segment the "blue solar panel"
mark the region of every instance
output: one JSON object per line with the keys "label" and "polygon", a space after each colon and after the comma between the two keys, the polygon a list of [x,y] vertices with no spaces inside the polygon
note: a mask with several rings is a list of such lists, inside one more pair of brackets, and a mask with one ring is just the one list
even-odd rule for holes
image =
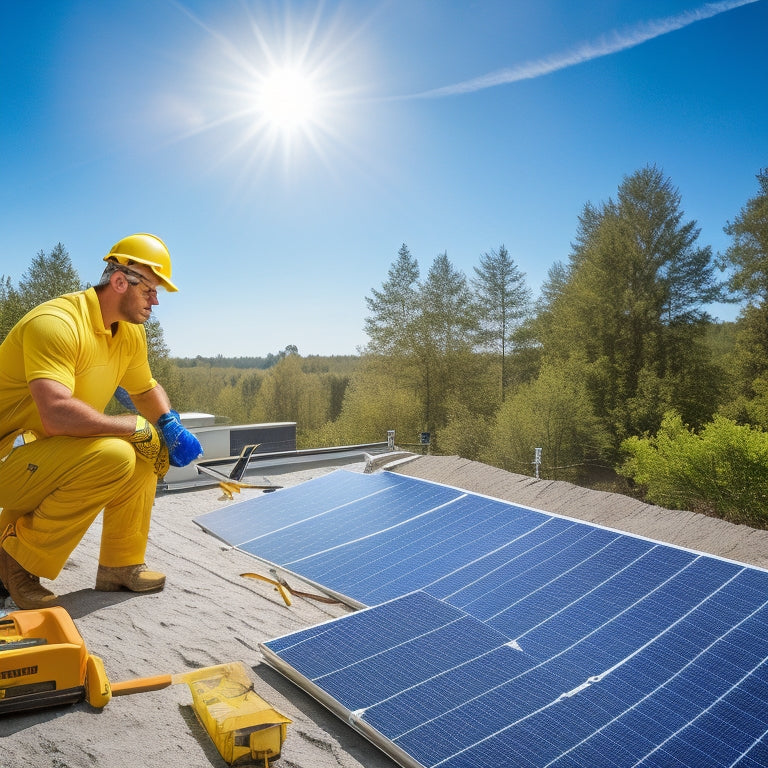
{"label": "blue solar panel", "polygon": [[667,766],[694,768],[768,765],[768,572],[439,485],[387,473],[370,475],[340,472],[229,508],[197,522],[250,552],[372,608],[263,644],[266,659],[312,692],[403,765],[449,768],[528,766],[544,767]]}
{"label": "blue solar panel", "polygon": [[[560,640],[558,654],[522,639],[516,643],[469,615],[421,592],[264,644],[263,651],[279,669],[283,664],[337,701],[341,715],[370,738],[372,732],[411,757],[415,765],[472,768],[479,766],[687,766],[691,768],[759,765],[768,728],[768,620],[768,574],[759,573],[763,595],[758,596],[749,583],[756,573],[733,565],[730,574],[722,571],[718,596],[702,599],[697,593],[675,609],[675,622],[650,620],[651,606],[635,607],[637,624],[612,621],[578,639]],[[717,636],[711,629],[724,607],[751,592],[748,614]],[[703,566],[699,575],[716,577]]]}

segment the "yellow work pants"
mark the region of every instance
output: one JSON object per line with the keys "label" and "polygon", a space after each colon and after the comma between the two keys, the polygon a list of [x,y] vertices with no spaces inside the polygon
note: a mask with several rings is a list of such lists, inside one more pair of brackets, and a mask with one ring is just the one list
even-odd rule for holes
{"label": "yellow work pants", "polygon": [[104,566],[117,567],[143,563],[157,481],[153,464],[136,456],[133,445],[117,437],[77,437],[57,436],[36,440],[14,449],[0,465],[0,534],[10,522],[15,524],[15,536],[8,537],[2,544],[6,551],[30,573],[55,580],[71,553],[102,509],[104,513],[99,562]]}

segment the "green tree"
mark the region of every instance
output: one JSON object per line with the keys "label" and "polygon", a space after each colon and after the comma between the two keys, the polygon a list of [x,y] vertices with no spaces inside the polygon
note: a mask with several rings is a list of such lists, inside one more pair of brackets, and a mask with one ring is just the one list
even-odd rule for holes
{"label": "green tree", "polygon": [[415,322],[414,343],[414,360],[418,381],[418,389],[424,409],[424,424],[426,431],[435,432],[447,422],[446,404],[450,396],[465,388],[471,376],[473,341],[477,326],[472,296],[465,275],[454,268],[445,252],[435,258],[424,281],[420,283],[419,316]]}
{"label": "green tree", "polygon": [[724,227],[725,232],[734,240],[721,259],[722,266],[734,269],[729,281],[731,289],[750,302],[764,305],[768,298],[768,168],[761,170],[757,175],[759,192],[747,202],[735,219]]}
{"label": "green tree", "polygon": [[568,266],[551,273],[544,318],[538,323],[547,359],[578,360],[583,365],[595,412],[613,433],[615,447],[625,436],[656,430],[666,409],[676,407],[693,423],[700,424],[710,418],[717,405],[718,379],[704,336],[709,318],[703,306],[721,297],[721,285],[715,280],[711,249],[695,245],[700,232],[694,221],[684,222],[679,193],[656,167],[647,167],[623,179],[617,198],[597,207],[587,203],[579,220],[579,228]]}
{"label": "green tree", "polygon": [[162,327],[158,319],[151,316],[144,325],[147,337],[148,359],[153,375],[162,385],[166,391],[172,403],[177,404],[181,401],[183,388],[182,381],[176,366],[171,363],[170,356],[170,351],[166,343]]}
{"label": "green tree", "polygon": [[561,366],[545,365],[537,379],[529,384],[522,385],[499,409],[488,446],[481,454],[482,460],[516,473],[533,474],[534,448],[542,448],[542,476],[554,479],[566,478],[576,480],[585,475],[591,465],[597,462],[607,446],[609,438],[599,419],[595,417],[581,367],[572,362]]}
{"label": "green tree", "polygon": [[729,287],[746,305],[740,316],[733,365],[736,372],[738,393],[745,403],[755,396],[755,382],[768,380],[768,169],[763,169],[757,176],[760,191],[746,203],[733,222],[729,222],[724,230],[732,239],[732,243],[719,261],[721,268],[730,269]]}
{"label": "green tree", "polygon": [[320,374],[306,374],[302,369],[302,361],[298,354],[289,354],[276,365],[265,373],[258,393],[253,411],[254,416],[260,421],[295,421],[297,425],[297,438],[303,438],[304,434],[316,429],[328,420],[329,398],[328,388],[324,386]]}
{"label": "green tree", "polygon": [[327,423],[307,436],[308,444],[320,446],[359,444],[365,442],[380,442],[386,439],[388,430],[395,430],[397,443],[401,445],[415,443],[422,428],[422,406],[410,382],[403,379],[398,370],[394,369],[389,358],[370,354],[365,356],[361,366],[352,374],[346,392],[339,417]]}
{"label": "green tree", "polygon": [[369,338],[368,351],[379,354],[409,354],[412,350],[412,326],[419,313],[418,298],[419,267],[417,262],[404,243],[399,250],[396,261],[390,267],[387,278],[382,285],[381,290],[371,289],[372,296],[364,298],[370,313],[365,320],[364,329]]}
{"label": "green tree", "polygon": [[16,323],[24,314],[23,304],[18,292],[12,284],[10,277],[6,276],[0,276],[0,342],[4,339]]}
{"label": "green tree", "polygon": [[66,293],[74,292],[83,289],[79,276],[72,263],[68,252],[62,244],[58,243],[46,256],[44,251],[40,250],[20,279],[18,291],[25,312],[43,302]]}
{"label": "green tree", "polygon": [[475,293],[476,308],[479,325],[476,341],[480,348],[491,350],[499,354],[501,363],[500,382],[501,401],[504,401],[508,380],[507,370],[509,353],[513,340],[513,334],[530,312],[531,292],[525,283],[525,277],[502,244],[497,251],[481,254],[479,267],[474,267],[475,277],[471,280]]}
{"label": "green tree", "polygon": [[465,276],[453,266],[445,252],[435,258],[424,280],[418,280],[418,265],[404,244],[380,291],[375,289],[366,300],[371,313],[366,319],[365,327],[370,339],[365,351],[370,355],[384,358],[401,385],[410,386],[422,405],[421,430],[435,432],[446,423],[449,400],[469,391],[476,363],[472,355],[473,340],[477,327],[472,295]]}

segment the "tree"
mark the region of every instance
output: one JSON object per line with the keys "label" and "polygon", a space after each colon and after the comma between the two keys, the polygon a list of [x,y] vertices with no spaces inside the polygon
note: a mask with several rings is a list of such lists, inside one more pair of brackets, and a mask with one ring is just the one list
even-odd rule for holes
{"label": "tree", "polygon": [[304,433],[317,429],[328,420],[330,395],[319,374],[308,374],[303,371],[301,359],[298,354],[289,354],[276,365],[265,373],[253,409],[254,416],[263,421],[297,421],[297,437],[302,438]]}
{"label": "tree", "polygon": [[327,423],[306,437],[309,443],[316,446],[358,444],[364,442],[379,442],[385,440],[388,430],[395,430],[397,443],[402,445],[416,442],[417,437],[422,428],[422,406],[412,386],[399,375],[385,356],[366,355],[359,369],[352,374],[345,395],[339,417]]}
{"label": "tree", "polygon": [[768,379],[768,168],[760,171],[757,176],[760,192],[747,202],[735,219],[724,227],[724,231],[733,239],[725,254],[719,258],[720,267],[732,269],[728,285],[746,305],[739,319],[739,327],[734,358],[734,367],[737,373],[739,394],[747,400],[754,396],[754,381]]}
{"label": "tree", "polygon": [[471,293],[465,275],[454,268],[446,253],[438,255],[433,262],[425,279],[420,281],[417,263],[404,244],[380,291],[375,289],[366,300],[371,313],[366,320],[365,328],[371,340],[366,349],[369,354],[385,358],[393,376],[397,378],[399,386],[410,385],[423,407],[422,430],[434,432],[446,423],[448,400],[471,385],[473,368],[472,347],[477,324]]}
{"label": "tree", "polygon": [[18,292],[13,286],[10,277],[6,276],[0,276],[0,342],[2,342],[13,327],[24,314],[22,302]]}
{"label": "tree", "polygon": [[162,327],[159,320],[151,316],[144,324],[147,340],[148,361],[154,377],[160,382],[167,393],[172,403],[180,407],[183,389],[178,370],[170,361],[170,351],[165,341]]}
{"label": "tree", "polygon": [[717,405],[717,377],[703,338],[708,318],[704,305],[721,298],[721,285],[715,280],[711,249],[695,245],[700,232],[694,221],[684,222],[679,193],[656,167],[647,167],[623,179],[617,198],[597,207],[588,203],[579,219],[579,228],[568,268],[558,270],[549,287],[547,316],[540,326],[547,358],[581,360],[595,411],[615,437],[615,446],[626,436],[657,429],[665,410],[677,407],[691,423],[700,424],[710,417]]}
{"label": "tree", "polygon": [[542,447],[543,467],[542,476],[553,479],[564,478],[576,479],[585,474],[589,466],[597,461],[608,445],[608,436],[600,422],[594,415],[582,371],[578,365],[569,363],[564,365],[544,365],[538,378],[529,384],[522,385],[499,409],[489,442],[481,456],[482,460],[513,472],[531,474],[535,448]]}
{"label": "tree", "polygon": [[729,287],[751,303],[764,304],[768,299],[768,168],[764,168],[756,175],[760,189],[759,193],[747,202],[733,222],[728,222],[723,231],[734,239],[720,263],[724,267],[730,267],[734,270],[729,281]]}
{"label": "tree", "polygon": [[414,352],[421,398],[424,405],[424,423],[426,431],[434,432],[446,422],[446,404],[451,393],[461,389],[467,385],[471,369],[473,341],[477,325],[472,296],[465,275],[453,267],[445,252],[435,258],[424,281],[419,284],[419,316],[414,322]]}
{"label": "tree", "polygon": [[42,249],[34,258],[29,267],[23,274],[19,282],[19,293],[25,312],[43,302],[66,293],[74,292],[83,289],[78,273],[73,266],[68,252],[62,244],[58,243],[47,256]]}
{"label": "tree", "polygon": [[371,314],[365,319],[365,331],[369,337],[368,351],[380,354],[388,354],[409,353],[412,324],[418,314],[418,289],[419,269],[418,264],[404,243],[399,249],[397,259],[390,267],[387,279],[382,285],[381,290],[372,289],[372,296],[364,298]]}
{"label": "tree", "polygon": [[471,281],[475,291],[476,308],[479,322],[479,331],[477,335],[477,342],[480,347],[498,352],[501,359],[501,373],[500,378],[501,400],[504,400],[507,383],[508,351],[512,342],[513,331],[518,328],[530,311],[531,292],[525,283],[525,278],[503,244],[497,250],[480,256],[480,267],[474,267],[475,276]]}

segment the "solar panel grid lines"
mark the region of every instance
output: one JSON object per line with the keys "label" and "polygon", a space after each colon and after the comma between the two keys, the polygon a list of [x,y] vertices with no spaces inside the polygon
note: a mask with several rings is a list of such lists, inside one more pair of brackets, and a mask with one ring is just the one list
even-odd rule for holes
{"label": "solar panel grid lines", "polygon": [[[343,559],[347,562],[351,559],[350,550],[361,544],[365,544],[371,539],[394,533],[395,538],[403,535],[397,530],[407,525],[417,524],[423,519],[434,515],[447,505],[453,503],[455,499],[450,499],[434,506],[430,506],[405,519],[399,517],[393,518],[387,527],[379,527],[373,531],[368,531],[356,538],[350,538],[350,532],[354,532],[356,528],[348,528],[346,533],[340,541],[334,545],[311,553],[293,560],[285,560],[285,566],[291,568],[301,563],[303,567],[311,568],[310,562],[335,552],[344,547]],[[364,517],[365,511],[358,504],[355,510],[356,515],[362,512]],[[373,561],[367,558],[369,572]],[[329,568],[326,564],[322,570],[329,574]]]}
{"label": "solar panel grid lines", "polygon": [[[265,533],[273,533],[277,529],[319,514],[328,514],[332,509],[358,500],[364,496],[397,486],[387,474],[365,476],[351,472],[336,472],[315,479],[311,482],[241,501],[199,516],[194,520],[201,528],[236,547]],[[333,507],[328,507],[328,493],[333,495]],[[373,483],[364,481],[366,477],[375,479]]]}
{"label": "solar panel grid lines", "polygon": [[[653,699],[652,710],[654,717],[646,717],[642,732],[649,734],[649,723],[656,722],[659,729],[664,729],[664,737],[659,743],[654,745],[654,749],[661,748],[664,742],[676,737],[686,728],[695,727],[698,719],[704,717],[745,681],[751,677],[758,667],[743,666],[740,671],[741,677],[730,681],[730,685],[723,690],[717,689],[714,693],[718,694],[709,706],[702,709],[702,701],[714,695],[712,690],[698,687],[693,694],[675,685],[677,679],[682,680],[712,647],[702,650],[696,658],[688,662],[670,676],[654,659],[645,659],[645,669],[633,669],[632,674],[636,683],[631,689],[638,690],[640,684],[650,680],[656,686],[648,692],[631,708],[639,712],[644,702]],[[604,728],[609,726],[623,718],[623,727],[627,725],[626,710],[619,709],[620,715],[615,715]],[[728,739],[727,748],[732,749],[735,739]],[[747,741],[754,741],[754,734],[750,735],[744,732]],[[607,672],[612,673],[624,665],[625,661]],[[670,726],[679,725],[679,730],[670,732]],[[618,681],[622,687],[630,685],[627,681]],[[759,666],[765,665],[765,659],[760,659]],[[598,682],[602,682],[606,675],[602,675]],[[657,679],[653,680],[652,675],[655,671]],[[718,751],[723,752],[723,744]],[[729,764],[726,762],[715,765]],[[595,734],[589,734],[592,739]]]}
{"label": "solar panel grid lines", "polygon": [[[463,514],[462,501],[467,497],[460,497],[450,502],[450,517],[429,515],[409,521],[392,537],[352,542],[342,551],[335,551],[331,557],[325,554],[304,562],[302,572],[337,583],[338,590],[343,592],[347,584],[354,585],[356,596],[370,604],[382,602],[411,590],[415,584],[420,585],[429,584],[454,572],[473,558],[479,559],[478,550],[488,553],[507,545],[510,539],[527,531],[526,524],[517,516],[510,519],[508,506],[497,503],[501,508],[488,515],[478,515],[476,509],[469,509]],[[504,518],[488,531],[488,523],[504,514]]]}
{"label": "solar panel grid lines", "polygon": [[[412,478],[364,476],[352,482],[335,472],[321,487],[304,491],[321,526],[305,525],[293,508],[286,512],[296,525],[263,538],[279,540],[280,565],[371,608],[261,645],[266,659],[317,697],[406,768],[617,767],[752,768],[768,766],[768,571]],[[335,485],[341,489],[346,506],[339,511]],[[296,540],[301,530],[312,535]]]}
{"label": "solar panel grid lines", "polygon": [[[647,545],[639,551],[625,549],[622,557],[614,557],[611,551],[625,542],[621,539],[614,539],[592,556],[577,564],[563,574],[557,574],[549,581],[543,583],[524,596],[512,600],[495,613],[485,618],[499,627],[504,623],[511,623],[517,631],[519,639],[578,602],[584,600],[608,583],[614,576],[638,562],[650,550]],[[599,601],[586,609],[592,616],[591,625],[599,624],[608,619],[612,614],[608,606]],[[478,609],[472,606],[473,613]]]}
{"label": "solar panel grid lines", "polygon": [[447,491],[438,498],[429,495],[428,489],[416,489],[413,493],[408,489],[387,488],[377,494],[370,494],[360,498],[354,504],[350,502],[329,509],[327,513],[314,515],[293,523],[291,530],[279,527],[256,538],[245,541],[239,545],[240,549],[271,561],[281,563],[290,569],[289,563],[302,562],[302,571],[311,572],[311,558],[342,548],[352,547],[372,536],[396,535],[401,525],[410,522],[438,509],[457,493]]}

